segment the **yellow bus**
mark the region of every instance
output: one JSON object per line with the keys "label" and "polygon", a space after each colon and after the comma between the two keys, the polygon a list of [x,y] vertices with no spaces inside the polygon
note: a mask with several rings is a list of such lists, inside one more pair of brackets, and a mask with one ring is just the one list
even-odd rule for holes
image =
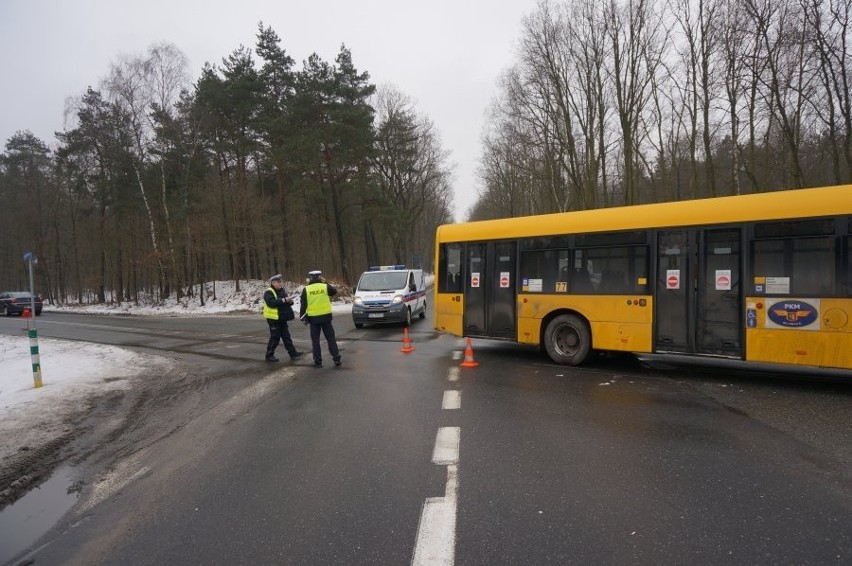
{"label": "yellow bus", "polygon": [[445,225],[436,229],[435,329],[458,336],[507,340],[541,347],[555,363],[580,365],[592,350],[723,357],[751,361],[819,367],[852,369],[852,185],[838,186],[551,214]]}

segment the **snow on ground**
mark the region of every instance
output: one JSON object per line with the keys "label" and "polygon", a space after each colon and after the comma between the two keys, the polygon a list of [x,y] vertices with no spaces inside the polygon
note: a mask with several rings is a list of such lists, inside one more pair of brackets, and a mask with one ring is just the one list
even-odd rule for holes
{"label": "snow on ground", "polygon": [[[4,337],[0,349],[0,462],[20,447],[53,434],[61,435],[64,419],[69,415],[84,409],[89,398],[109,390],[130,388],[132,377],[153,367],[167,368],[171,362],[159,357],[137,353],[121,348],[82,342],[38,338],[44,387],[34,389],[28,339],[24,337]],[[51,311],[106,315],[165,316],[200,316],[233,313],[262,314],[262,295],[269,286],[264,280],[240,280],[239,287],[232,281],[215,281],[204,284],[205,305],[201,305],[198,285],[193,288],[193,295],[177,299],[173,297],[158,303],[142,297],[136,302],[109,302],[105,304],[64,305],[58,306],[45,303],[43,311],[48,317]],[[333,314],[351,313],[351,290],[343,285],[337,285],[340,297],[333,302]],[[301,284],[287,280],[283,286],[295,299],[294,310],[298,313]],[[432,285],[433,276],[426,275],[427,287]]]}
{"label": "snow on ground", "polygon": [[[107,303],[102,305],[95,304],[79,305],[70,304],[58,306],[45,303],[44,310],[49,311],[110,315],[218,315],[230,313],[262,313],[262,296],[269,287],[268,282],[261,280],[239,280],[239,287],[232,281],[217,281],[204,283],[205,305],[201,305],[198,285],[192,287],[193,296],[188,295],[178,299],[174,296],[158,302],[142,297],[137,301],[112,302],[111,297],[107,296]],[[351,312],[351,298],[353,291],[348,286],[329,281],[340,292],[333,299],[333,310],[335,314]],[[294,309],[298,314],[300,302],[299,298],[303,284],[286,280],[283,287],[294,299]],[[427,289],[433,285],[434,275],[424,273],[424,279]]]}
{"label": "snow on ground", "polygon": [[143,371],[165,369],[171,364],[163,358],[136,353],[122,348],[72,341],[38,338],[43,386],[39,389],[34,387],[29,340],[26,336],[5,337],[0,345],[0,447],[0,461],[8,462],[22,446],[34,448],[67,432],[64,422],[67,417],[85,410],[87,402],[93,396],[115,390],[128,389],[131,385],[130,380]]}

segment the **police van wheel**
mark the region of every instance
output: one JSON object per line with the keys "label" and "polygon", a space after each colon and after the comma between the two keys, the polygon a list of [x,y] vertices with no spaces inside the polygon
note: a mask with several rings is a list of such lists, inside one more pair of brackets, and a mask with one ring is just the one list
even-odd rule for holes
{"label": "police van wheel", "polygon": [[354,325],[356,329],[360,329],[363,328],[364,324],[362,323],[354,323]]}
{"label": "police van wheel", "polygon": [[425,301],[424,301],[422,310],[419,314],[419,318],[421,319],[425,319],[426,317],[426,313],[427,305]]}
{"label": "police van wheel", "polygon": [[408,308],[406,308],[406,318],[403,324],[404,327],[408,327],[410,326],[412,321],[411,310]]}
{"label": "police van wheel", "polygon": [[581,364],[587,357],[591,349],[591,333],[585,321],[574,315],[565,314],[556,317],[548,324],[544,334],[544,345],[548,355],[556,364],[575,366]]}

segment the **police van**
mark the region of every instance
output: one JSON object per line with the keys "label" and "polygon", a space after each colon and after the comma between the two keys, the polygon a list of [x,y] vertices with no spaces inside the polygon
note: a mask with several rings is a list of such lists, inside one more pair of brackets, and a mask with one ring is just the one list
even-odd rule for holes
{"label": "police van", "polygon": [[362,328],[364,324],[401,323],[405,326],[409,326],[413,317],[418,315],[422,320],[426,315],[426,293],[424,277],[422,269],[407,269],[404,265],[372,266],[360,276],[355,292],[352,313],[355,328]]}

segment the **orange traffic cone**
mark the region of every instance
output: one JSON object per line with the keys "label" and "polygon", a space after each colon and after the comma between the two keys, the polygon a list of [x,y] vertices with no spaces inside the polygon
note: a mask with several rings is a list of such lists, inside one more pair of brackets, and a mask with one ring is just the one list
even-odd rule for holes
{"label": "orange traffic cone", "polygon": [[[24,308],[21,313],[21,318],[24,319],[29,319],[30,317],[30,309],[28,308]],[[29,330],[30,324],[30,320],[26,320],[27,326],[20,329],[23,331],[26,332],[30,331]]]}
{"label": "orange traffic cone", "polygon": [[410,340],[409,336],[408,327],[404,328],[403,342],[403,346],[400,351],[404,353],[412,353],[415,349]]}
{"label": "orange traffic cone", "polygon": [[474,358],[471,340],[469,337],[466,340],[466,346],[465,350],[464,359],[460,366],[463,367],[476,367],[480,364],[474,360]]}

